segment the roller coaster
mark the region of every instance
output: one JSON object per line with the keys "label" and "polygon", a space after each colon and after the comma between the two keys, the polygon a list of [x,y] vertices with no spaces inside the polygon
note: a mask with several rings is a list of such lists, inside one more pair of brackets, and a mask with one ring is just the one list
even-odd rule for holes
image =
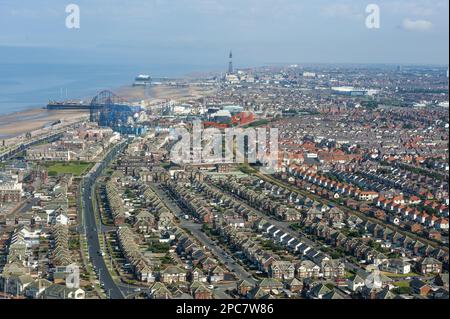
{"label": "roller coaster", "polygon": [[129,134],[136,132],[136,127],[134,121],[134,116],[142,109],[138,106],[134,106],[122,98],[110,91],[104,90],[97,94],[92,100],[90,104],[90,121],[98,123],[99,126],[109,127],[118,132]]}
{"label": "roller coaster", "polygon": [[102,116],[107,116],[108,114],[107,112],[113,111],[121,106],[125,106],[129,104],[127,101],[112,92],[107,90],[103,90],[96,95],[91,101],[90,106],[90,122],[98,122]]}

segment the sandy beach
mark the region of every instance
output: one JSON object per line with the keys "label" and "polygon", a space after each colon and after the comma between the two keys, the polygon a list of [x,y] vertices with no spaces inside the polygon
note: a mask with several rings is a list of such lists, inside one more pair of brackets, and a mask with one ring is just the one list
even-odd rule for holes
{"label": "sandy beach", "polygon": [[[84,111],[69,110],[65,111],[59,110],[47,110],[43,108],[35,108],[29,110],[3,115],[0,116],[0,139],[8,139],[22,135],[32,131],[38,130],[56,121],[60,120],[64,122],[72,122],[84,117],[88,116],[88,112]],[[192,99],[196,99],[209,94],[212,92],[212,88],[202,88],[193,86],[185,87],[176,87],[162,84],[148,88],[142,87],[135,87],[125,86],[114,90],[115,93],[128,101],[133,102],[145,100],[148,104],[154,104],[169,100],[173,100],[181,102],[186,102]]]}
{"label": "sandy beach", "polygon": [[129,101],[144,100],[151,104],[167,100],[174,100],[182,102],[192,99],[200,98],[207,95],[212,93],[214,89],[208,88],[202,88],[194,86],[183,87],[179,87],[162,84],[162,85],[153,86],[149,88],[141,87],[124,87],[120,88],[115,91],[118,95]]}
{"label": "sandy beach", "polygon": [[[64,122],[72,122],[89,115],[89,111],[79,110],[46,110],[43,105],[41,108],[35,108],[24,111],[12,113],[4,115],[0,115],[0,139],[8,139],[22,135],[32,131],[38,130],[56,121],[60,120]],[[144,99],[145,95],[145,91],[140,88],[128,88],[124,87],[117,90],[117,93],[126,99],[135,100]]]}
{"label": "sandy beach", "polygon": [[60,120],[64,122],[69,122],[87,116],[89,112],[81,111],[52,111],[40,108],[41,109],[32,109],[25,111],[0,116],[0,138],[9,138],[40,129],[56,121]]}

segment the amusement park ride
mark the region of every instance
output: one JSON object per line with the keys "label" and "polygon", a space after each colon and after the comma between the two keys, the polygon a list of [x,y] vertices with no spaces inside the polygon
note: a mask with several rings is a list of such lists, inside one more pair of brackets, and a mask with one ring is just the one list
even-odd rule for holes
{"label": "amusement park ride", "polygon": [[90,105],[90,122],[97,122],[100,126],[109,127],[118,132],[125,134],[134,134],[139,135],[145,132],[145,127],[135,124],[135,117],[142,111],[140,106],[133,106],[122,98],[109,91],[102,91],[93,98]]}

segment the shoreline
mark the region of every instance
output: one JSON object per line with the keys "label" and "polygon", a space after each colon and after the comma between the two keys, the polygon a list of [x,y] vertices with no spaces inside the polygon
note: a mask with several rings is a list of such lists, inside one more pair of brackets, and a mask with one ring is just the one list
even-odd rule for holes
{"label": "shoreline", "polygon": [[14,111],[10,113],[0,113],[0,124],[1,122],[2,117],[11,116],[17,114],[26,113],[37,110],[44,110],[46,109],[45,106],[27,106],[26,108],[18,111]]}
{"label": "shoreline", "polygon": [[[70,122],[77,119],[88,116],[89,110],[48,110],[44,107],[31,107],[28,109],[0,115],[0,140],[12,140],[27,133],[41,129],[50,124],[56,121]],[[149,88],[142,87],[124,86],[111,89],[114,92],[126,100],[133,101],[145,101],[149,104],[155,104],[160,103],[166,100],[174,100],[181,101],[200,97],[206,94],[210,93],[210,89],[202,89],[193,87],[185,88],[179,88],[166,85],[163,84]]]}
{"label": "shoreline", "polygon": [[22,111],[9,114],[10,115],[1,116],[0,123],[0,139],[8,140],[16,138],[29,132],[39,130],[57,121],[68,122],[85,117],[89,114],[84,111],[53,111],[40,108],[32,109],[26,111]]}
{"label": "shoreline", "polygon": [[[25,109],[8,113],[0,114],[0,140],[8,140],[16,138],[27,133],[41,129],[54,122],[59,120],[68,122],[87,116],[90,112],[86,110],[50,110],[46,109],[46,105],[42,106],[31,106]],[[113,88],[112,91],[121,93],[125,93],[127,99],[132,95],[126,93],[134,87],[124,85],[124,86]],[[82,98],[80,99],[89,101],[94,97],[90,97],[86,98]]]}
{"label": "shoreline", "polygon": [[[109,90],[126,99],[148,99],[149,97],[144,94],[138,96],[129,93],[133,91],[136,92],[136,90],[143,89],[143,87],[134,87],[129,83],[118,86],[107,88],[105,86],[104,90]],[[171,77],[171,79],[175,80],[189,80],[196,79],[209,76],[216,75],[218,71],[191,71],[191,72],[175,77]],[[46,110],[46,102],[42,103],[36,103],[35,106],[25,106],[25,108],[18,111],[7,112],[5,113],[0,113],[0,126],[1,124],[1,118],[6,116],[19,115],[23,113],[26,113],[40,109],[42,110]],[[79,100],[90,101],[95,95],[93,96],[73,97],[70,99]],[[149,90],[153,90],[159,86],[154,86]],[[37,105],[39,104],[45,104],[45,105]],[[164,84],[160,86],[164,86]]]}

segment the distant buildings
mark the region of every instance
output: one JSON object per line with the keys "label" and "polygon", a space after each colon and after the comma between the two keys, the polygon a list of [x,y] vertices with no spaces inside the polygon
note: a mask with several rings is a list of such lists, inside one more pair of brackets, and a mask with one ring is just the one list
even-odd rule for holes
{"label": "distant buildings", "polygon": [[140,75],[135,78],[135,83],[134,81],[133,86],[148,86],[152,84],[152,78],[148,75]]}
{"label": "distant buildings", "polygon": [[368,96],[372,96],[378,93],[378,90],[357,88],[345,86],[346,87],[332,87],[332,92],[336,94],[342,95],[353,96],[362,96],[366,95]]}
{"label": "distant buildings", "polygon": [[0,172],[0,203],[20,202],[22,193],[22,183],[19,183],[18,175],[14,175],[4,172]]}
{"label": "distant buildings", "polygon": [[28,160],[51,161],[71,161],[75,153],[63,147],[50,145],[43,145],[31,148],[26,151],[26,156]]}
{"label": "distant buildings", "polygon": [[117,142],[120,138],[120,134],[113,132],[113,130],[109,128],[100,128],[95,125],[83,125],[73,130],[66,132],[60,140],[51,144],[40,145],[27,149],[26,154],[26,158],[31,161],[59,161],[64,162],[76,160],[87,161],[93,160],[98,156],[110,145]]}
{"label": "distant buildings", "polygon": [[[106,106],[96,124],[80,124],[64,133],[58,141],[30,148],[26,156],[34,161],[19,160],[6,164],[0,174],[0,250],[5,254],[0,263],[0,290],[11,296],[52,299],[77,299],[97,297],[96,279],[83,276],[79,288],[68,288],[65,284],[72,264],[89,266],[89,258],[83,258],[84,241],[80,239],[80,180],[68,174],[48,174],[40,160],[81,160],[96,163],[110,146],[121,139],[119,132],[132,135],[148,124],[156,127],[154,133],[128,139],[128,144],[97,180],[96,199],[103,224],[114,229],[103,237],[106,249],[97,252],[124,282],[131,280],[139,298],[162,299],[208,299],[228,296],[232,298],[268,299],[278,298],[343,299],[443,298],[448,294],[448,190],[448,109],[440,103],[449,96],[442,89],[442,73],[439,79],[429,69],[432,79],[403,72],[334,69],[273,67],[234,71],[231,63],[227,76],[183,85],[208,90],[209,96],[165,103],[161,113],[130,108],[106,92],[98,100]],[[171,131],[178,126],[189,130],[193,118],[201,118],[205,127],[242,127],[254,121],[256,114],[261,121],[252,124],[279,128],[279,171],[269,176],[257,173],[245,165],[211,162],[192,165],[170,161]],[[381,100],[401,103],[396,106],[378,106]],[[21,198],[25,204],[14,210]],[[428,101],[418,109],[412,105]],[[358,87],[380,89],[375,92]],[[379,280],[374,281],[379,269]]]}

